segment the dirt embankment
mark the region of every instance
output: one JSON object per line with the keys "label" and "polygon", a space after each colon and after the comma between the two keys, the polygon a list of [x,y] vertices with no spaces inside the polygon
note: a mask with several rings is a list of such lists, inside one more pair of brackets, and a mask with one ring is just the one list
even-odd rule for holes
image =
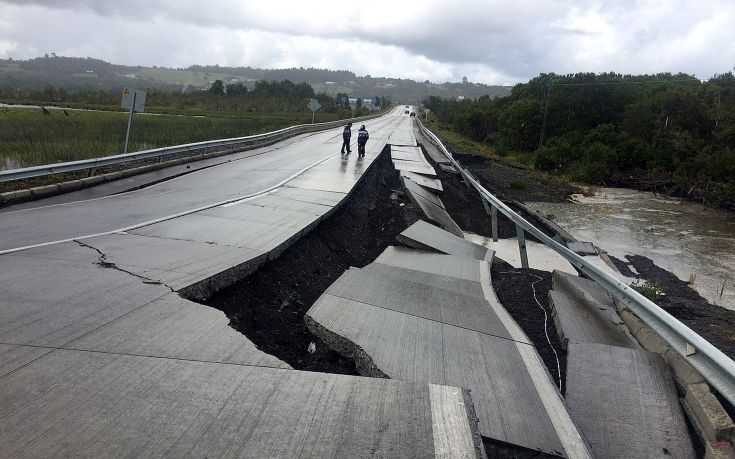
{"label": "dirt embankment", "polygon": [[[319,338],[309,333],[304,320],[305,314],[323,292],[349,267],[362,267],[372,262],[388,245],[397,245],[396,236],[421,217],[420,211],[402,194],[397,172],[393,169],[389,154],[384,151],[363,178],[342,208],[289,248],[275,260],[269,262],[252,275],[208,299],[207,304],[225,312],[231,322],[231,326],[244,334],[261,350],[275,356],[297,369],[357,375],[354,362],[328,349]],[[311,353],[307,350],[311,343],[315,343],[315,352]]]}

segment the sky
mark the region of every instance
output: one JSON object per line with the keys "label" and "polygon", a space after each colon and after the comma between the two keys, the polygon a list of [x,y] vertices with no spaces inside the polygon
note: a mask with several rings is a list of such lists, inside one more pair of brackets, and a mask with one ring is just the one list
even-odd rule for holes
{"label": "sky", "polygon": [[668,72],[693,74],[702,79],[733,70],[735,66],[735,0],[474,0],[373,0],[365,2],[346,1],[214,0],[0,0],[0,58],[27,59],[53,52],[60,56],[93,57],[117,64],[174,67],[187,67],[192,64],[270,68],[313,67],[352,71],[360,75],[383,76],[437,82],[456,82],[466,76],[472,82],[507,85],[526,81],[540,73],[613,72],[629,74]]}

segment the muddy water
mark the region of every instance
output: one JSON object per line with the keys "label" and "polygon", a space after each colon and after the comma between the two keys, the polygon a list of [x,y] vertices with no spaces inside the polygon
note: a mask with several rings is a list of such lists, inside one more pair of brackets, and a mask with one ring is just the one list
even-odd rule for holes
{"label": "muddy water", "polygon": [[591,242],[622,260],[628,254],[636,254],[648,257],[661,267],[673,273],[685,281],[693,280],[692,286],[711,303],[735,310],[735,214],[706,208],[702,206],[644,192],[613,188],[599,188],[592,197],[574,195],[576,203],[528,203],[530,207],[546,215],[552,214],[554,220],[579,240]]}

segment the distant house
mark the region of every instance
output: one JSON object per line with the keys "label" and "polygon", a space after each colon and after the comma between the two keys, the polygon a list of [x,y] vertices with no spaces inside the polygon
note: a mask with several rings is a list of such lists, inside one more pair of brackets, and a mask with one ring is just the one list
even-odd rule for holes
{"label": "distant house", "polygon": [[326,80],[325,85],[336,85],[336,82],[331,81],[327,81]]}
{"label": "distant house", "polygon": [[465,96],[457,96],[457,100],[464,100],[465,98]]}

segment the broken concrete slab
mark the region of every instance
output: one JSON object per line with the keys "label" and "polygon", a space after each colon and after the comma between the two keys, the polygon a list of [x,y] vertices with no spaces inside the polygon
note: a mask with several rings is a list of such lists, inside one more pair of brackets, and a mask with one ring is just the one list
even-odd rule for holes
{"label": "broken concrete slab", "polygon": [[432,160],[433,161],[438,164],[451,164],[448,158],[432,143],[427,140],[423,134],[418,131],[419,133],[416,137],[423,139],[421,142],[422,147]]}
{"label": "broken concrete slab", "polygon": [[448,254],[477,260],[492,261],[493,251],[483,246],[468,241],[461,237],[448,232],[429,223],[419,220],[401,233],[397,238],[401,242],[419,248],[426,248]]}
{"label": "broken concrete slab", "polygon": [[182,298],[174,293],[170,293],[86,335],[63,346],[65,349],[84,350],[110,353],[140,355],[166,358],[283,368],[292,368],[278,359],[257,349],[254,344],[242,334],[229,327],[229,320],[223,312]]}
{"label": "broken concrete slab", "polygon": [[594,343],[633,348],[638,348],[637,342],[629,335],[623,322],[618,318],[618,322],[614,322],[613,312],[608,309],[600,310],[571,298],[560,292],[551,291],[548,296],[552,310],[552,318],[561,342],[565,348],[571,343]]}
{"label": "broken concrete slab", "polygon": [[47,246],[17,253],[16,257],[51,258],[62,260],[97,263],[103,255],[105,261],[152,282],[158,281],[177,291],[193,286],[203,281],[215,282],[217,276],[233,275],[245,277],[266,261],[266,253],[258,250],[192,241],[147,236],[129,233],[107,235],[86,239],[82,241],[92,252],[97,251],[97,258],[90,258],[88,251],[80,251],[72,245]]}
{"label": "broken concrete slab", "polygon": [[443,191],[443,186],[440,180],[412,172],[408,171],[399,171],[400,176],[404,178],[408,178],[419,185],[437,191]]}
{"label": "broken concrete slab", "polygon": [[355,268],[350,268],[325,291],[326,294],[415,316],[477,331],[491,335],[510,339],[508,332],[484,299],[404,279],[381,276],[379,271],[365,271]]}
{"label": "broken concrete slab", "polygon": [[[467,280],[452,276],[445,276],[437,274],[392,266],[380,263],[372,263],[359,271],[372,274],[381,277],[391,278],[404,280],[437,288],[480,298],[484,298],[481,286],[478,280],[473,281]],[[477,270],[479,274],[479,263],[475,263]]]}
{"label": "broken concrete slab", "polygon": [[455,175],[459,175],[459,171],[450,164],[445,164],[439,163],[441,164],[438,164],[440,169],[445,172],[450,173]]}
{"label": "broken concrete slab", "polygon": [[430,176],[435,177],[436,173],[432,166],[425,164],[421,162],[413,161],[393,160],[393,165],[396,170],[403,170]]}
{"label": "broken concrete slab", "polygon": [[[4,306],[0,309],[0,343],[58,347],[122,316],[137,308],[172,291],[164,285],[145,282],[134,274],[122,271],[117,266],[99,264],[99,253],[92,249],[69,242],[63,244],[65,249],[77,252],[86,261],[76,261],[9,255],[0,256],[0,271],[4,273],[0,281],[0,297]],[[35,249],[29,249],[25,254],[32,254]],[[43,288],[39,288],[39,282],[43,282]]]}
{"label": "broken concrete slab", "polygon": [[604,290],[592,281],[555,270],[552,276],[554,289],[549,294],[553,320],[562,343],[566,348],[570,342],[579,343],[594,343],[633,348],[639,348],[637,341],[631,335],[622,319],[618,316],[612,299],[608,297]]}
{"label": "broken concrete slab", "polygon": [[451,380],[457,385],[470,389],[478,416],[482,435],[516,445],[569,457],[589,457],[587,446],[566,412],[561,400],[533,347],[528,344],[505,339],[372,305],[324,294],[306,314],[307,326],[331,347],[344,355],[354,358],[362,374],[388,377],[401,380],[440,383]]}
{"label": "broken concrete slab", "polygon": [[428,219],[435,222],[447,231],[459,237],[463,235],[461,228],[454,221],[445,209],[443,204],[437,195],[418,185],[410,180],[404,178],[402,181],[409,197],[415,203],[420,207]]}
{"label": "broken concrete slab", "polygon": [[438,195],[431,191],[421,186],[412,180],[408,179],[404,177],[401,177],[401,181],[403,185],[407,190],[409,192],[409,196],[413,198],[420,197],[440,208],[446,210],[444,205]]}
{"label": "broken concrete slab", "polygon": [[605,458],[636,457],[694,457],[694,453],[682,410],[667,366],[659,357],[646,351],[592,343],[570,343],[567,359],[567,381],[566,400],[572,417],[584,432],[596,457]]}
{"label": "broken concrete slab", "polygon": [[391,157],[393,160],[414,161],[422,163],[427,164],[424,158],[420,148],[416,147],[391,147]]}
{"label": "broken concrete slab", "polygon": [[432,252],[419,251],[402,247],[388,246],[379,256],[373,264],[381,264],[411,270],[435,274],[444,277],[449,277],[476,282],[480,283],[480,276],[479,261],[463,257],[440,254]]}
{"label": "broken concrete slab", "polygon": [[484,457],[469,393],[457,388],[429,384],[255,367],[124,355],[58,350],[3,378],[3,389],[0,393],[0,438],[4,455],[33,457],[84,456],[182,456],[357,457],[377,456],[444,457]]}

